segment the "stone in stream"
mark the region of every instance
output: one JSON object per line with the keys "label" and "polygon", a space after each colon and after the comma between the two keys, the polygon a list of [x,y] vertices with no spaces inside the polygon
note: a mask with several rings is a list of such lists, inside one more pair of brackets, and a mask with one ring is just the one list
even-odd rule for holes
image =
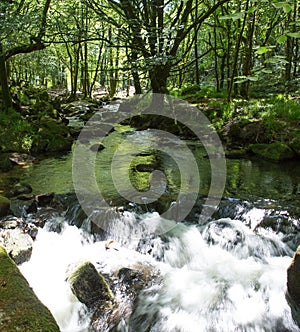
{"label": "stone in stream", "polygon": [[9,158],[11,162],[15,163],[15,164],[23,166],[23,165],[27,165],[28,163],[32,163],[35,159],[36,158],[32,156],[25,153],[12,153]]}
{"label": "stone in stream", "polygon": [[68,273],[68,281],[70,284],[71,289],[73,293],[78,299],[79,301],[83,303],[88,307],[93,307],[96,305],[102,305],[106,306],[107,303],[114,303],[114,297],[110,288],[107,282],[103,276],[99,274],[93,264],[89,262],[84,262],[76,266],[71,267]]}
{"label": "stone in stream", "polygon": [[53,202],[55,195],[53,192],[51,193],[49,193],[37,195],[35,196],[35,200],[38,206],[40,207],[44,207],[51,204]]}
{"label": "stone in stream", "polygon": [[289,303],[291,307],[293,319],[296,321],[300,328],[300,245],[294,255],[293,259],[287,271],[287,298]]}
{"label": "stone in stream", "polygon": [[8,215],[10,211],[10,204],[11,204],[9,199],[5,197],[0,195],[0,217],[3,217]]}
{"label": "stone in stream", "polygon": [[43,331],[52,332],[59,332],[60,330],[54,318],[48,309],[41,302],[30,287],[28,283],[21,273],[16,265],[8,255],[5,249],[0,245],[0,330],[8,332],[18,331],[21,332],[39,332]]}
{"label": "stone in stream", "polygon": [[21,264],[29,260],[31,256],[33,247],[33,241],[30,235],[23,232],[21,229],[17,228],[16,229],[4,230],[0,235],[0,242],[5,248],[10,257],[14,260],[16,264]]}
{"label": "stone in stream", "polygon": [[32,189],[30,185],[26,183],[16,183],[13,187],[8,194],[8,197],[13,198],[11,197],[16,197],[20,195],[26,195],[31,193],[32,191]]}

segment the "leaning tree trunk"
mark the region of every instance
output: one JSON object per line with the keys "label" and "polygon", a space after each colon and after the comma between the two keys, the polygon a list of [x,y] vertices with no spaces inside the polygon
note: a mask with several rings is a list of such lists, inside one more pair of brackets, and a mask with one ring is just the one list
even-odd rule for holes
{"label": "leaning tree trunk", "polygon": [[2,44],[0,42],[0,78],[1,90],[3,105],[5,110],[6,110],[12,107],[12,100],[9,88],[8,81],[6,66],[6,64],[4,56]]}

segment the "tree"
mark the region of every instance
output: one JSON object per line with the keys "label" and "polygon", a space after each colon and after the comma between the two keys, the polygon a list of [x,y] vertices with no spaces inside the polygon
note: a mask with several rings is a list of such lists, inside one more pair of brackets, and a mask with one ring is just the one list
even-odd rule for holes
{"label": "tree", "polygon": [[12,101],[8,84],[8,71],[7,64],[9,59],[18,54],[26,54],[35,51],[44,49],[46,46],[43,40],[46,34],[47,16],[51,1],[52,0],[45,0],[43,6],[37,1],[30,2],[30,4],[23,0],[18,3],[9,0],[1,1],[0,12],[2,17],[0,31],[1,31],[0,48],[0,82],[2,90],[2,95],[3,105],[5,109],[9,109],[12,105]]}
{"label": "tree", "polygon": [[[170,75],[171,68],[178,62],[178,51],[181,44],[190,33],[194,33],[200,29],[202,23],[211,15],[215,12],[217,8],[229,0],[221,0],[217,2],[198,1],[197,12],[196,16],[196,7],[193,0],[170,1],[158,0],[149,1],[145,0],[131,1],[127,0],[99,2],[95,0],[86,0],[103,21],[104,19],[118,29],[123,38],[124,44],[130,48],[133,54],[138,54],[142,56],[144,62],[149,75],[152,89],[154,93],[167,93],[167,80]],[[192,14],[195,19],[192,19]],[[190,47],[192,47],[192,41]]]}

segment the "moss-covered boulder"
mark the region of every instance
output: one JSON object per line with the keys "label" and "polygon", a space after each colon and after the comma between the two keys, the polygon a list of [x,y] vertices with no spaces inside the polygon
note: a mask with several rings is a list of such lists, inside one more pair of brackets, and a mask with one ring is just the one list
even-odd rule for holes
{"label": "moss-covered boulder", "polygon": [[282,142],[273,142],[275,143],[265,144],[251,144],[249,147],[252,152],[259,157],[265,159],[278,162],[280,161],[292,159],[295,157],[295,154],[289,146]]}
{"label": "moss-covered boulder", "polygon": [[55,320],[50,312],[40,301],[36,296],[14,262],[8,255],[4,248],[0,246],[0,331],[13,332],[17,331],[22,332],[60,332],[59,328]]}
{"label": "moss-covered boulder", "polygon": [[57,120],[52,119],[48,117],[45,117],[35,124],[37,133],[33,139],[31,149],[31,153],[36,154],[49,152],[54,153],[66,152],[71,150],[73,139],[70,134],[69,129],[64,123]]}
{"label": "moss-covered boulder", "polygon": [[0,217],[3,217],[9,214],[10,210],[10,201],[9,199],[5,197],[0,195]]}
{"label": "moss-covered boulder", "polygon": [[65,152],[70,151],[73,143],[72,139],[64,137],[60,135],[55,135],[48,143],[46,151],[49,152],[53,153],[56,152]]}
{"label": "moss-covered boulder", "polygon": [[110,288],[104,277],[100,274],[97,271],[93,264],[89,262],[84,262],[72,267],[68,272],[68,280],[73,294],[77,297],[79,301],[85,304],[89,307],[93,307],[95,304],[100,305],[114,301],[114,297]]}

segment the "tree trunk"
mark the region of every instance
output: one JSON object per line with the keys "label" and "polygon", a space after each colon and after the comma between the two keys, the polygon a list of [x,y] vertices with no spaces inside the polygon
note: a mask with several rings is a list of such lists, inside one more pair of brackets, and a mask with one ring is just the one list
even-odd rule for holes
{"label": "tree trunk", "polygon": [[142,94],[142,92],[139,75],[137,65],[138,55],[136,51],[133,51],[131,55],[131,70],[134,83],[135,90],[135,94]]}
{"label": "tree trunk", "polygon": [[4,57],[3,51],[3,47],[1,43],[0,44],[0,79],[2,99],[4,108],[6,110],[10,108],[12,108],[12,100],[9,88],[8,81],[6,66],[6,63]]}
{"label": "tree trunk", "polygon": [[[243,76],[250,76],[252,72],[253,62],[252,56],[253,54],[253,39],[255,27],[256,13],[255,15],[255,11],[253,14],[249,14],[248,26],[247,32],[246,39],[244,42],[245,49],[244,53],[243,66]],[[250,82],[248,79],[247,81],[242,83],[241,86],[240,91],[241,97],[246,98],[244,99],[249,99],[249,96]]]}
{"label": "tree trunk", "polygon": [[169,76],[170,72],[170,68],[166,66],[154,66],[149,71],[151,86],[153,93],[157,93],[166,94],[168,93],[167,86],[167,80]]}

